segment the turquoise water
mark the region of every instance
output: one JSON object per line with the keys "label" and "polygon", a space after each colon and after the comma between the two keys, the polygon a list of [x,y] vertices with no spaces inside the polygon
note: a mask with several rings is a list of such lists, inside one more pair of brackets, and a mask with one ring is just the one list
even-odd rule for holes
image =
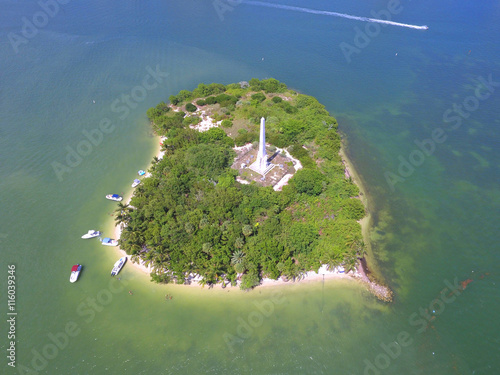
{"label": "turquoise water", "polygon": [[[7,264],[15,264],[17,285],[16,370],[3,359],[1,374],[26,373],[21,364],[41,374],[190,374],[194,373],[293,374],[495,374],[499,365],[498,277],[499,140],[498,136],[500,87],[494,85],[487,100],[469,100],[480,85],[479,76],[500,82],[499,1],[465,4],[450,2],[401,2],[403,10],[392,18],[397,22],[430,26],[428,31],[386,26],[347,61],[339,46],[342,42],[355,46],[356,27],[366,32],[364,22],[240,4],[225,12],[221,21],[211,1],[148,2],[68,2],[15,52],[8,33],[22,34],[23,16],[30,20],[41,8],[34,2],[14,2],[0,1],[0,189],[1,307],[7,317]],[[116,205],[102,198],[109,193],[128,193],[137,170],[147,167],[157,145],[145,118],[145,110],[182,89],[192,89],[200,82],[236,82],[253,78],[275,77],[295,89],[318,98],[339,121],[349,155],[370,197],[372,267],[382,274],[397,296],[392,304],[381,303],[355,283],[332,282],[287,286],[278,291],[262,287],[249,293],[153,285],[146,276],[127,264],[115,284],[110,284],[109,272],[119,255],[112,249],[78,238],[92,227],[112,234],[112,212]],[[285,4],[365,16],[387,8],[387,2],[315,1],[308,2],[290,1]],[[408,161],[418,142],[430,139],[438,127],[448,136],[410,172],[390,188],[386,173],[397,174],[402,159]],[[470,109],[458,128],[442,119],[448,109],[465,101]],[[443,287],[469,279],[473,280],[453,301]],[[86,265],[77,284],[68,284],[69,268],[76,262]],[[8,350],[7,324],[2,325],[0,348]],[[423,321],[418,317],[428,309],[437,311]],[[80,152],[81,158],[66,159],[71,150]],[[88,143],[84,131],[94,134],[94,144]],[[58,176],[53,165],[68,165]],[[151,69],[160,73],[144,82]],[[103,122],[108,125],[106,134],[99,128]]]}

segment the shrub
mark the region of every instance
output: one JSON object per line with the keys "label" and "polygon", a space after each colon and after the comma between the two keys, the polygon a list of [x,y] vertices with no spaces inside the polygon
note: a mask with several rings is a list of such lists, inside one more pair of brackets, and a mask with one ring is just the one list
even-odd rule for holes
{"label": "shrub", "polygon": [[201,99],[200,99],[196,101],[196,104],[199,106],[203,106],[207,104],[205,100]]}
{"label": "shrub", "polygon": [[266,96],[262,93],[257,93],[252,95],[251,94],[251,99],[256,102],[259,103],[263,102],[266,98]]}
{"label": "shrub", "polygon": [[[282,148],[286,147],[290,145],[290,143],[287,138],[287,137],[282,134],[276,133],[272,133],[268,135],[267,134],[267,138],[271,144],[275,145],[278,147]],[[283,154],[284,157],[287,154]]]}
{"label": "shrub", "polygon": [[263,84],[256,78],[252,78],[249,82],[249,84],[252,90],[255,91],[262,90],[263,88]]}
{"label": "shrub", "polygon": [[227,119],[226,119],[222,121],[221,126],[225,128],[231,128],[233,125],[232,121]]}
{"label": "shrub", "polygon": [[297,108],[293,106],[288,102],[287,101],[283,101],[281,102],[281,106],[285,111],[285,112],[289,114],[293,114],[298,112],[298,108]]}
{"label": "shrub", "polygon": [[291,250],[296,254],[308,254],[319,236],[318,231],[312,224],[298,223],[294,223],[291,227],[287,237],[287,243]]}
{"label": "shrub", "polygon": [[224,115],[220,114],[221,113],[217,113],[212,116],[212,117],[215,122],[216,122],[220,121],[224,119]]}
{"label": "shrub", "polygon": [[195,125],[201,122],[201,118],[197,116],[188,116],[183,119],[183,124],[188,126],[191,125]]}
{"label": "shrub", "polygon": [[299,134],[300,134],[305,130],[306,126],[302,121],[298,120],[292,118],[286,121],[281,124],[280,130],[289,142],[291,142],[295,140]]}
{"label": "shrub", "polygon": [[300,169],[294,176],[290,181],[290,185],[294,187],[298,193],[304,193],[308,195],[318,195],[322,192],[323,186],[323,181],[325,180],[325,176],[317,170],[307,169]]}
{"label": "shrub", "polygon": [[[259,134],[255,132],[248,132],[241,134],[241,133],[235,138],[235,142],[237,146],[242,146],[248,143],[250,143],[254,141],[258,141],[259,137]],[[245,129],[241,129],[239,130],[243,130]]]}
{"label": "shrub", "polygon": [[187,103],[189,104],[186,104],[185,109],[190,112],[193,112],[197,110],[197,107],[191,103]]}
{"label": "shrub", "polygon": [[225,139],[227,136],[225,132],[221,128],[217,127],[213,127],[208,130],[208,131],[200,133],[200,141],[203,143],[211,143]]}
{"label": "shrub", "polygon": [[233,105],[235,105],[239,99],[234,96],[232,96],[225,94],[221,94],[216,97],[215,98],[217,104],[218,102],[221,106],[222,107],[226,107],[232,104]]}
{"label": "shrub", "polygon": [[281,97],[277,96],[276,96],[272,98],[272,101],[275,103],[279,103],[283,101],[283,99]]}
{"label": "shrub", "polygon": [[193,98],[192,94],[193,93],[187,90],[181,90],[177,95],[177,97],[181,103],[182,102],[185,101],[190,100]]}
{"label": "shrub", "polygon": [[342,210],[342,215],[347,219],[361,220],[366,214],[364,206],[362,202],[358,199],[353,199],[349,198],[344,200],[341,204]]}
{"label": "shrub", "polygon": [[198,97],[206,97],[210,95],[216,94],[223,93],[226,89],[225,85],[217,83],[212,83],[208,85],[204,84],[205,83],[200,83],[197,88],[193,91],[193,96]]}
{"label": "shrub", "polygon": [[302,145],[298,144],[294,144],[290,149],[289,151],[292,156],[296,158],[300,161],[304,168],[313,168],[315,165],[315,163],[309,155],[309,154],[306,149],[303,148]]}
{"label": "shrub", "polygon": [[177,105],[180,101],[177,97],[178,96],[173,95],[172,94],[169,98],[170,103],[173,105]]}
{"label": "shrub", "polygon": [[214,96],[210,96],[205,99],[206,104],[211,105],[216,104],[216,98]]}
{"label": "shrub", "polygon": [[244,290],[248,290],[251,289],[260,284],[260,279],[258,275],[254,273],[250,273],[243,275],[241,279],[241,283],[240,288]]}
{"label": "shrub", "polygon": [[287,86],[284,84],[273,78],[269,78],[260,82],[263,86],[264,91],[267,93],[283,92],[286,90]]}
{"label": "shrub", "polygon": [[226,86],[222,84],[218,83],[212,83],[208,85],[208,88],[211,94],[223,93],[226,89]]}
{"label": "shrub", "polygon": [[149,108],[147,112],[147,115],[150,120],[156,123],[157,123],[160,117],[170,111],[170,108],[166,103],[162,102],[155,107]]}
{"label": "shrub", "polygon": [[239,99],[240,98],[245,94],[246,90],[241,88],[240,89],[238,84],[238,88],[231,88],[226,91],[226,93],[235,97]]}

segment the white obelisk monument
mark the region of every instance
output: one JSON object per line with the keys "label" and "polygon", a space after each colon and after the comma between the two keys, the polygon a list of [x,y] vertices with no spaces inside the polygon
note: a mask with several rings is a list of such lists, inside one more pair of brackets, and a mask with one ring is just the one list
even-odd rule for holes
{"label": "white obelisk monument", "polygon": [[261,118],[260,127],[260,132],[259,149],[257,157],[257,162],[258,168],[262,171],[266,170],[267,164],[267,156],[265,144],[265,118],[263,117]]}
{"label": "white obelisk monument", "polygon": [[260,126],[260,133],[259,148],[256,161],[249,168],[260,174],[265,176],[265,174],[269,172],[275,165],[268,163],[266,150],[265,133],[265,118],[262,116]]}

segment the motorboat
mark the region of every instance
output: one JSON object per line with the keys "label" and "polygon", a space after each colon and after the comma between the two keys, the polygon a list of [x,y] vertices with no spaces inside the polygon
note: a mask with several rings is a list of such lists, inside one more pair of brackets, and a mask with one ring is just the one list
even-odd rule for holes
{"label": "motorboat", "polygon": [[115,263],[113,268],[111,272],[111,276],[114,276],[118,274],[124,265],[127,260],[127,257],[122,257],[116,262]]}
{"label": "motorboat", "polygon": [[110,195],[106,195],[106,198],[110,200],[117,201],[122,201],[123,197],[119,196],[121,195],[115,194],[108,194]]}
{"label": "motorboat", "polygon": [[138,179],[134,179],[134,181],[132,185],[130,185],[134,188],[140,184],[141,182],[142,181]]}
{"label": "motorboat", "polygon": [[138,173],[139,176],[142,176],[146,174],[147,173],[143,170],[139,170]]}
{"label": "motorboat", "polygon": [[102,232],[94,230],[89,230],[88,233],[85,234],[80,238],[84,239],[88,239],[100,236]]}
{"label": "motorboat", "polygon": [[118,246],[118,241],[110,238],[105,238],[101,240],[101,244],[107,246]]}
{"label": "motorboat", "polygon": [[70,278],[70,282],[72,283],[76,282],[79,277],[80,273],[82,269],[82,265],[78,264],[74,265],[73,266],[71,272]]}

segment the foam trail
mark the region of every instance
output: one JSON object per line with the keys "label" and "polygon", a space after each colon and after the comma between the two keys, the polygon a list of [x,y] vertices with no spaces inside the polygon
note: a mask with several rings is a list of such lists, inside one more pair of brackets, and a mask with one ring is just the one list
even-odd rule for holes
{"label": "foam trail", "polygon": [[427,30],[428,26],[425,25],[421,26],[414,25],[395,22],[391,21],[365,17],[360,17],[336,12],[317,10],[299,7],[277,4],[270,3],[258,1],[246,1],[244,0],[240,3],[251,5],[295,11],[314,14],[330,16],[343,18],[367,22],[378,23],[388,25],[403,27],[412,29],[423,30]]}

